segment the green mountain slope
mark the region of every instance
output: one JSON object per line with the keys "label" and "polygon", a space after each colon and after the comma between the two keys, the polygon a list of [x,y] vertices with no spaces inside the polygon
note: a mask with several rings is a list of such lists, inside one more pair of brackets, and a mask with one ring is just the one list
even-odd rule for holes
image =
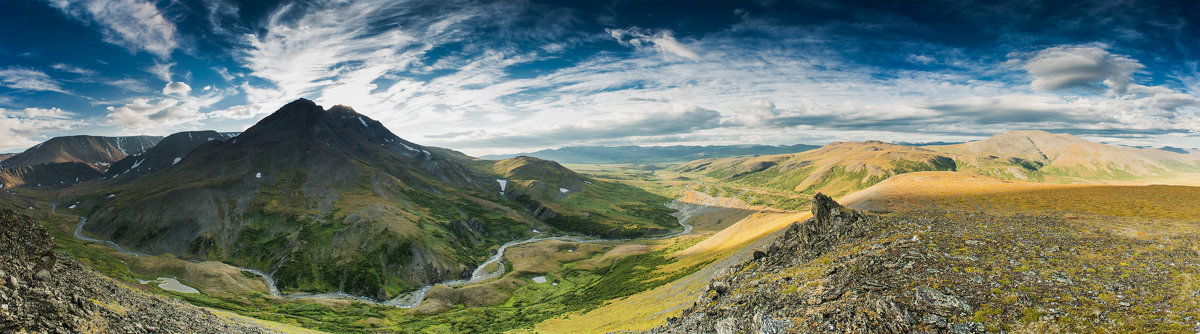
{"label": "green mountain slope", "polygon": [[90,217],[85,231],[146,253],[172,253],[186,258],[219,260],[271,272],[284,291],[342,291],[383,299],[432,282],[468,276],[474,265],[483,261],[493,246],[532,234],[531,230],[547,228],[501,195],[493,178],[395,136],[382,125],[342,105],[325,110],[306,99],[290,103],[230,141],[208,141],[172,165],[125,184],[115,184],[76,199]]}
{"label": "green mountain slope", "polygon": [[498,178],[496,182],[504,182],[506,197],[521,203],[549,225],[567,231],[612,238],[623,238],[665,233],[678,226],[675,218],[669,215],[672,210],[664,205],[671,200],[625,184],[587,178],[553,161],[522,156],[510,159],[495,161],[483,160],[473,163],[478,168],[491,171]]}

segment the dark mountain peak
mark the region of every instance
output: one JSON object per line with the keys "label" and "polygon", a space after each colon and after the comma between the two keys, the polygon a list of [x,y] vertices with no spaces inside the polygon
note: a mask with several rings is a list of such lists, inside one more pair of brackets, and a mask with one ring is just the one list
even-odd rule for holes
{"label": "dark mountain peak", "polygon": [[302,98],[298,99],[285,105],[278,110],[281,111],[302,110],[321,109],[321,107],[314,102],[310,100]]}
{"label": "dark mountain peak", "polygon": [[348,114],[357,116],[358,114],[352,107],[340,104],[333,106],[326,110],[327,112],[337,114]]}

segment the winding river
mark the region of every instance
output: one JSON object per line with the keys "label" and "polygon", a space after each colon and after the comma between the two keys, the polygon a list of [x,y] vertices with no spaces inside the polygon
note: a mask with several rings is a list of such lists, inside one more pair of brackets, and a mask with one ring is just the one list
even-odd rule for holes
{"label": "winding river", "polygon": [[[691,233],[694,227],[686,222],[702,209],[708,206],[682,202],[677,199],[666,205],[670,208],[677,210],[674,214],[683,228],[680,232],[662,236],[638,238],[608,239],[571,236],[537,237],[528,239],[511,241],[500,246],[493,255],[474,269],[471,277],[429,284],[419,289],[406,294],[402,294],[390,300],[380,301],[368,297],[354,295],[343,292],[315,293],[301,293],[281,294],[271,274],[255,269],[229,265],[235,268],[260,276],[272,295],[291,299],[335,299],[352,300],[371,304],[384,305],[402,308],[412,308],[420,305],[428,291],[435,285],[459,286],[477,283],[498,277],[505,273],[506,267],[502,263],[505,252],[509,247],[540,241],[557,240],[583,243],[665,239]],[[90,238],[83,234],[83,228],[87,220],[86,216],[81,218],[74,232],[74,236],[81,240],[104,244],[124,254],[141,257],[149,255],[125,249],[113,241]],[[486,268],[493,264],[497,264],[496,268],[489,272]],[[51,212],[56,214],[56,204],[53,203]]]}

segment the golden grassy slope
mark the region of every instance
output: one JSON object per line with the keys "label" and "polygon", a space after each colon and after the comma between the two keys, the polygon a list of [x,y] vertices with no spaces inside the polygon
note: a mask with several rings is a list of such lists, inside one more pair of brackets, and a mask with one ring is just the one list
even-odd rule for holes
{"label": "golden grassy slope", "polygon": [[[705,230],[696,229],[702,235],[712,232],[711,227],[727,226],[696,244],[673,254],[677,261],[658,270],[666,272],[708,261],[716,261],[697,272],[665,285],[621,299],[611,301],[597,309],[581,314],[571,314],[545,321],[536,327],[536,331],[548,333],[598,333],[646,330],[658,325],[669,317],[678,315],[696,299],[712,277],[721,270],[744,259],[772,234],[796,222],[802,221],[810,217],[808,212],[761,212],[749,214],[746,209],[735,207],[703,212],[689,220],[698,226],[706,226]],[[738,203],[731,201],[692,194],[683,198],[708,203]],[[731,225],[721,222],[734,217],[741,218]]]}
{"label": "golden grassy slope", "polygon": [[1200,187],[1164,185],[1131,186],[1046,184],[999,180],[975,175],[950,172],[920,172],[897,176],[841,199],[848,206],[866,210],[889,211],[903,207],[934,207],[959,210],[1016,211],[1062,211],[1128,217],[1157,218],[1200,221]]}
{"label": "golden grassy slope", "polygon": [[1036,130],[1032,131],[1011,131],[995,135],[983,140],[953,145],[930,146],[926,147],[937,151],[962,155],[1012,157],[1043,163],[1043,169],[1052,174],[1085,178],[1123,178],[1152,176],[1165,174],[1183,169],[1195,170],[1200,166],[1200,155],[1187,155],[1156,149],[1146,149],[1118,146],[1091,142],[1068,134],[1056,134]]}

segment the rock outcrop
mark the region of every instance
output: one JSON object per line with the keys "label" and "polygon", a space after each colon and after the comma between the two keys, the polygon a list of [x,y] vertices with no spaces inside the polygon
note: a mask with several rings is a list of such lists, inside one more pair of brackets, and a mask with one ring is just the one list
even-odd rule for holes
{"label": "rock outcrop", "polygon": [[[880,237],[880,218],[843,207],[825,195],[818,193],[813,198],[812,219],[793,225],[765,251],[756,252],[749,261],[726,270],[715,279],[693,306],[677,318],[670,318],[667,324],[650,332],[657,333],[780,333],[787,331],[816,332],[839,332],[906,333],[921,329],[922,315],[946,327],[946,318],[970,311],[971,306],[962,300],[930,288],[921,287],[911,291],[903,291],[888,279],[896,273],[877,252],[854,252],[867,241]],[[963,327],[969,331],[975,327]]]}
{"label": "rock outcrop", "polygon": [[0,332],[9,333],[31,332],[38,333],[262,333],[271,331],[251,324],[217,316],[205,310],[169,298],[153,295],[115,281],[96,272],[64,253],[55,251],[53,238],[36,220],[7,209],[0,209]]}

